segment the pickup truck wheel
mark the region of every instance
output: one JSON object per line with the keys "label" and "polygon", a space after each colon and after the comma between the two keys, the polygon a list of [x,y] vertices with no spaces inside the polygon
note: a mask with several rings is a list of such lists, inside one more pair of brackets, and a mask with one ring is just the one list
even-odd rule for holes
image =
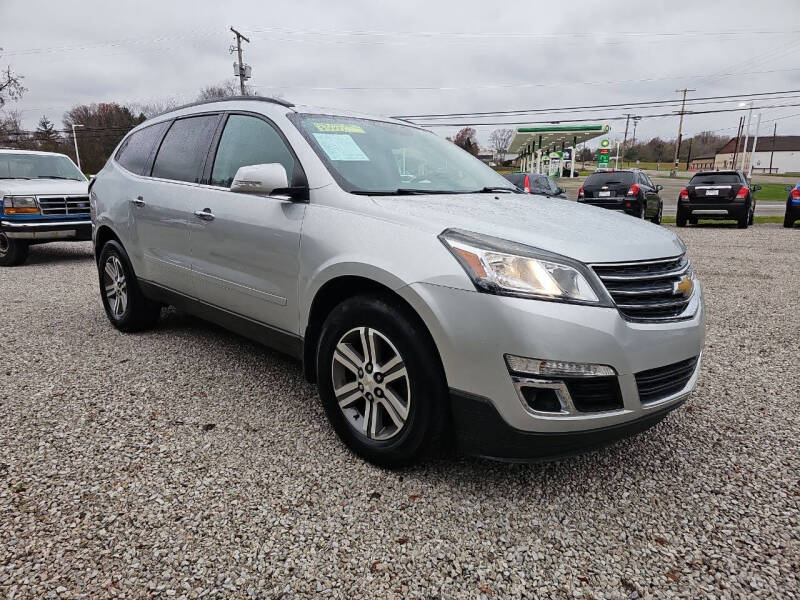
{"label": "pickup truck wheel", "polygon": [[348,299],[334,309],[324,323],[317,352],[318,385],[323,406],[330,423],[342,441],[359,456],[379,466],[395,468],[421,462],[440,447],[445,430],[448,395],[438,355],[422,325],[401,306],[384,297],[369,295]]}
{"label": "pickup truck wheel", "polygon": [[98,269],[101,297],[106,314],[114,327],[125,332],[141,331],[154,325],[160,314],[160,305],[143,296],[126,252],[116,240],[110,240],[103,247],[98,260]]}
{"label": "pickup truck wheel", "polygon": [[0,266],[17,266],[23,264],[27,259],[29,251],[29,245],[26,241],[10,238],[4,233],[0,231]]}

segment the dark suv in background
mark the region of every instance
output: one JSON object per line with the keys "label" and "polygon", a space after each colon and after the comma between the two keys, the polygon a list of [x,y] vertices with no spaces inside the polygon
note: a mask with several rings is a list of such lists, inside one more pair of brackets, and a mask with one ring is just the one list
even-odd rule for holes
{"label": "dark suv in background", "polygon": [[677,227],[685,227],[687,223],[697,224],[698,219],[736,220],[738,227],[743,229],[753,224],[756,201],[753,193],[760,189],[759,185],[750,186],[744,174],[740,170],[710,171],[696,173],[679,195],[676,218]]}
{"label": "dark suv in background", "polygon": [[649,219],[656,224],[661,224],[663,212],[663,203],[658,192],[664,188],[660,185],[655,185],[646,173],[637,169],[627,170],[601,171],[589,175],[579,190],[577,200],[579,202],[619,211],[644,219]]}

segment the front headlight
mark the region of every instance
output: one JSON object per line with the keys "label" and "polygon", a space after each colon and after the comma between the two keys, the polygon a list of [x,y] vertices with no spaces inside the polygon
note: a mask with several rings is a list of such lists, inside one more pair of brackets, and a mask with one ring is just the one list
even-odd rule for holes
{"label": "front headlight", "polygon": [[610,303],[601,287],[592,283],[592,276],[587,267],[581,263],[568,258],[519,244],[491,237],[458,230],[447,230],[438,237],[448,247],[480,291],[496,294],[577,303],[610,305]]}
{"label": "front headlight", "polygon": [[3,199],[3,209],[5,213],[10,215],[17,214],[38,214],[40,211],[35,197],[31,196],[5,196]]}

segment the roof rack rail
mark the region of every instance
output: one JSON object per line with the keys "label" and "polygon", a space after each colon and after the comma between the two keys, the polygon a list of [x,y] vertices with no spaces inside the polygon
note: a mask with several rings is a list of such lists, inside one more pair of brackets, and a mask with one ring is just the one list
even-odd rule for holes
{"label": "roof rack rail", "polygon": [[232,101],[258,101],[276,104],[289,108],[293,108],[295,104],[285,100],[263,96],[243,96],[233,96],[197,101],[179,106],[165,111],[155,116],[159,116],[177,111],[183,109],[212,103]]}

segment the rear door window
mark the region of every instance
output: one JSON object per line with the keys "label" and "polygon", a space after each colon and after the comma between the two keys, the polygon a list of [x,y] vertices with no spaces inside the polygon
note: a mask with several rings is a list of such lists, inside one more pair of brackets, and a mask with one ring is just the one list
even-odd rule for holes
{"label": "rear door window", "polygon": [[123,167],[133,173],[140,175],[146,175],[149,167],[149,161],[154,147],[170,123],[167,121],[149,126],[135,132],[126,138],[115,155],[115,160]]}
{"label": "rear door window", "polygon": [[219,119],[219,115],[204,115],[200,116],[185,118],[174,121],[161,144],[153,166],[152,175],[154,177],[188,182],[199,183],[208,153]]}
{"label": "rear door window", "polygon": [[295,159],[283,139],[271,125],[263,120],[252,116],[234,114],[229,117],[219,143],[211,176],[211,185],[226,187],[230,187],[239,168],[245,166],[270,163],[279,163],[285,168],[288,182],[292,182],[295,169]]}

